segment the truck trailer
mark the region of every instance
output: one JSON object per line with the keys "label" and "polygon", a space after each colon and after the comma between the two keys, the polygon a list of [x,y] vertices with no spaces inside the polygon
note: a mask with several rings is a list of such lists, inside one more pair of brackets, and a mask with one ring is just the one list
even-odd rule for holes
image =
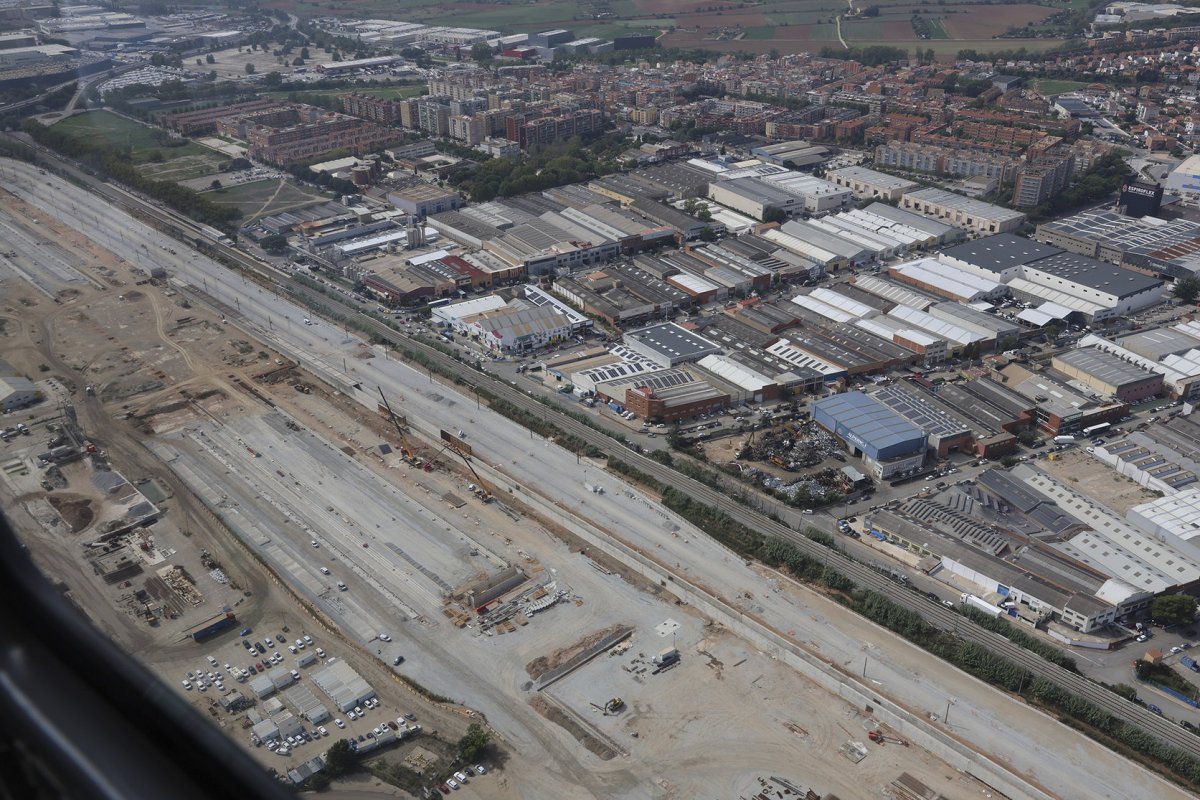
{"label": "truck trailer", "polygon": [[1004,615],[1004,609],[987,602],[976,596],[964,593],[960,598],[962,604],[969,606],[985,613],[992,617],[997,618]]}
{"label": "truck trailer", "polygon": [[224,616],[216,618],[204,624],[191,632],[191,636],[195,642],[202,642],[211,638],[221,632],[237,625],[237,620],[234,612],[227,612]]}

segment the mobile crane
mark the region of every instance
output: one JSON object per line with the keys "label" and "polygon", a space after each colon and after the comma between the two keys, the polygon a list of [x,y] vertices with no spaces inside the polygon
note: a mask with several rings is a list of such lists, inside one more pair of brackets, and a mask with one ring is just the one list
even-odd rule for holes
{"label": "mobile crane", "polygon": [[487,503],[493,501],[493,494],[488,490],[487,486],[475,469],[469,457],[451,443],[446,443],[426,465],[427,471],[432,468],[438,457],[448,450],[454,452],[466,465],[474,478],[475,482],[470,485],[470,491],[483,502]]}
{"label": "mobile crane", "polygon": [[415,467],[422,467],[422,461],[411,445],[398,419],[392,410],[388,401],[380,386],[379,391],[383,405],[401,440],[401,456],[403,460]]}

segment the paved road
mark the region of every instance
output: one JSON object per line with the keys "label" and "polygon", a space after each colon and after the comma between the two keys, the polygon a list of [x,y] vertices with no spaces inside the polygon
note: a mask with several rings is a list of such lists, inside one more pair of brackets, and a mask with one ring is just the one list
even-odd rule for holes
{"label": "paved road", "polygon": [[[352,362],[341,355],[362,346],[358,340],[324,324],[314,327],[302,325],[303,312],[283,297],[242,282],[221,267],[190,253],[178,257],[164,251],[156,256],[183,281],[207,288],[208,293],[232,311],[240,309],[249,330],[322,370],[371,385],[357,399],[373,408],[373,384],[382,385],[408,411],[437,425],[466,427],[483,414],[472,409],[472,401],[436,384],[405,365],[392,361]],[[1147,775],[1110,756],[1098,755],[1077,774],[1059,769],[1057,778],[1048,771],[1041,755],[1027,745],[1030,727],[1037,727],[1026,708],[976,684],[959,697],[988,722],[970,735],[980,736],[979,746],[1007,763],[1018,773],[1034,773],[1056,793],[1068,798],[1090,782],[1103,780],[1105,786],[1097,795],[1143,797]],[[978,629],[943,608],[917,598],[876,573],[817,546],[797,534],[733,503],[722,495],[681,477],[657,464],[630,452],[619,454],[648,473],[676,485],[753,526],[796,541],[797,545],[825,559],[860,583],[916,608],[937,624],[986,643],[1038,671],[1053,673],[1054,668],[1004,640]],[[488,417],[486,440],[473,430],[467,437],[495,464],[548,495],[577,499],[583,476],[571,463],[573,457],[503,420]],[[609,492],[617,502],[571,509],[612,530],[633,532],[662,547],[662,531],[646,524],[649,511],[662,512],[636,492]],[[666,545],[677,549],[679,567],[689,579],[728,589],[745,585],[761,591],[761,578],[739,571],[737,558],[706,559],[668,538]],[[890,694],[914,708],[939,708],[946,700],[945,681],[932,682],[919,668],[887,670],[892,658],[879,659],[880,677]],[[824,641],[835,633],[828,619],[797,618],[797,609],[783,600],[773,601],[768,594],[755,612],[771,617],[782,631],[808,625],[801,639]],[[506,385],[493,384],[492,390],[554,419],[558,425],[611,451],[613,442],[579,423],[544,408]],[[1150,716],[1145,727],[1176,736],[1185,732],[1067,672],[1060,679],[1123,711]],[[79,221],[82,226],[108,229],[106,244],[130,250],[121,232],[128,222],[109,218],[112,208],[92,203]],[[23,174],[22,190],[37,193],[36,175]],[[63,200],[38,196],[44,202],[63,212]],[[876,646],[891,649],[902,645],[885,636]],[[1079,738],[1063,729],[1060,736]],[[446,358],[434,350],[430,357]],[[846,649],[837,658],[850,656]]]}

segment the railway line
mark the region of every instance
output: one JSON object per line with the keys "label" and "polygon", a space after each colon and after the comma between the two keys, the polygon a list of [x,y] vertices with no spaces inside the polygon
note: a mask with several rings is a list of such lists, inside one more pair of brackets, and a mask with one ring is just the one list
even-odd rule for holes
{"label": "railway line", "polygon": [[[1083,676],[1060,667],[919,594],[911,592],[871,568],[819,543],[759,512],[740,505],[726,495],[626,447],[619,456],[646,474],[701,501],[719,508],[736,521],[751,528],[794,544],[804,555],[824,562],[859,585],[918,612],[928,622],[985,648],[1091,702],[1115,717],[1134,725],[1195,758],[1200,758],[1200,738],[1166,719],[1106,689]],[[400,332],[332,296],[319,293],[294,282],[286,288],[296,297],[309,303],[322,304],[355,321],[361,329],[421,354],[474,385],[486,386],[494,395],[547,420],[562,430],[610,454],[620,443],[558,410],[541,403],[497,377],[459,361],[440,350]],[[40,147],[47,161],[106,198],[190,240],[201,238],[226,260],[273,285],[281,275],[270,266],[227,245],[213,241],[210,229],[78,170]]]}

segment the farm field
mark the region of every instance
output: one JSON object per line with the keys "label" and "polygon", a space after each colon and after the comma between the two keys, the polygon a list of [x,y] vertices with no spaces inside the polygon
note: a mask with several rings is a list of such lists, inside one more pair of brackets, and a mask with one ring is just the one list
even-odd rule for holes
{"label": "farm field", "polygon": [[159,180],[179,181],[216,173],[226,157],[209,148],[191,141],[173,139],[164,131],[107,111],[90,111],[70,117],[54,125],[55,129],[63,131],[78,139],[94,139],[98,137],[116,147],[129,147],[132,161],[144,175]]}
{"label": "farm field", "polygon": [[[580,36],[610,37],[636,31],[660,34],[660,46],[750,53],[817,51],[837,43],[835,17],[848,12],[846,0],[764,0],[754,6],[726,0],[537,0],[530,2],[485,3],[461,1],[402,0],[398,5],[379,0],[343,0],[327,5],[301,0],[295,12],[305,16],[364,16],[390,18],[436,25],[466,25],[509,33],[534,32],[554,27],[568,28]],[[1011,28],[1039,22],[1071,4],[1060,6],[1028,4],[988,5],[984,13],[976,3],[921,0],[871,0],[881,10],[879,17],[843,20],[843,33],[848,43],[858,45],[879,43],[911,50],[932,48],[942,57],[954,55],[959,49],[971,48],[980,51],[1021,48],[1039,52],[1057,43],[1053,40],[992,38]],[[912,28],[913,13],[920,13],[928,23],[928,38],[922,38]]]}
{"label": "farm field", "polygon": [[223,206],[235,206],[241,211],[245,224],[256,218],[305,207],[329,199],[325,196],[309,189],[299,187],[290,181],[262,180],[205,192],[204,197],[214,203]]}

